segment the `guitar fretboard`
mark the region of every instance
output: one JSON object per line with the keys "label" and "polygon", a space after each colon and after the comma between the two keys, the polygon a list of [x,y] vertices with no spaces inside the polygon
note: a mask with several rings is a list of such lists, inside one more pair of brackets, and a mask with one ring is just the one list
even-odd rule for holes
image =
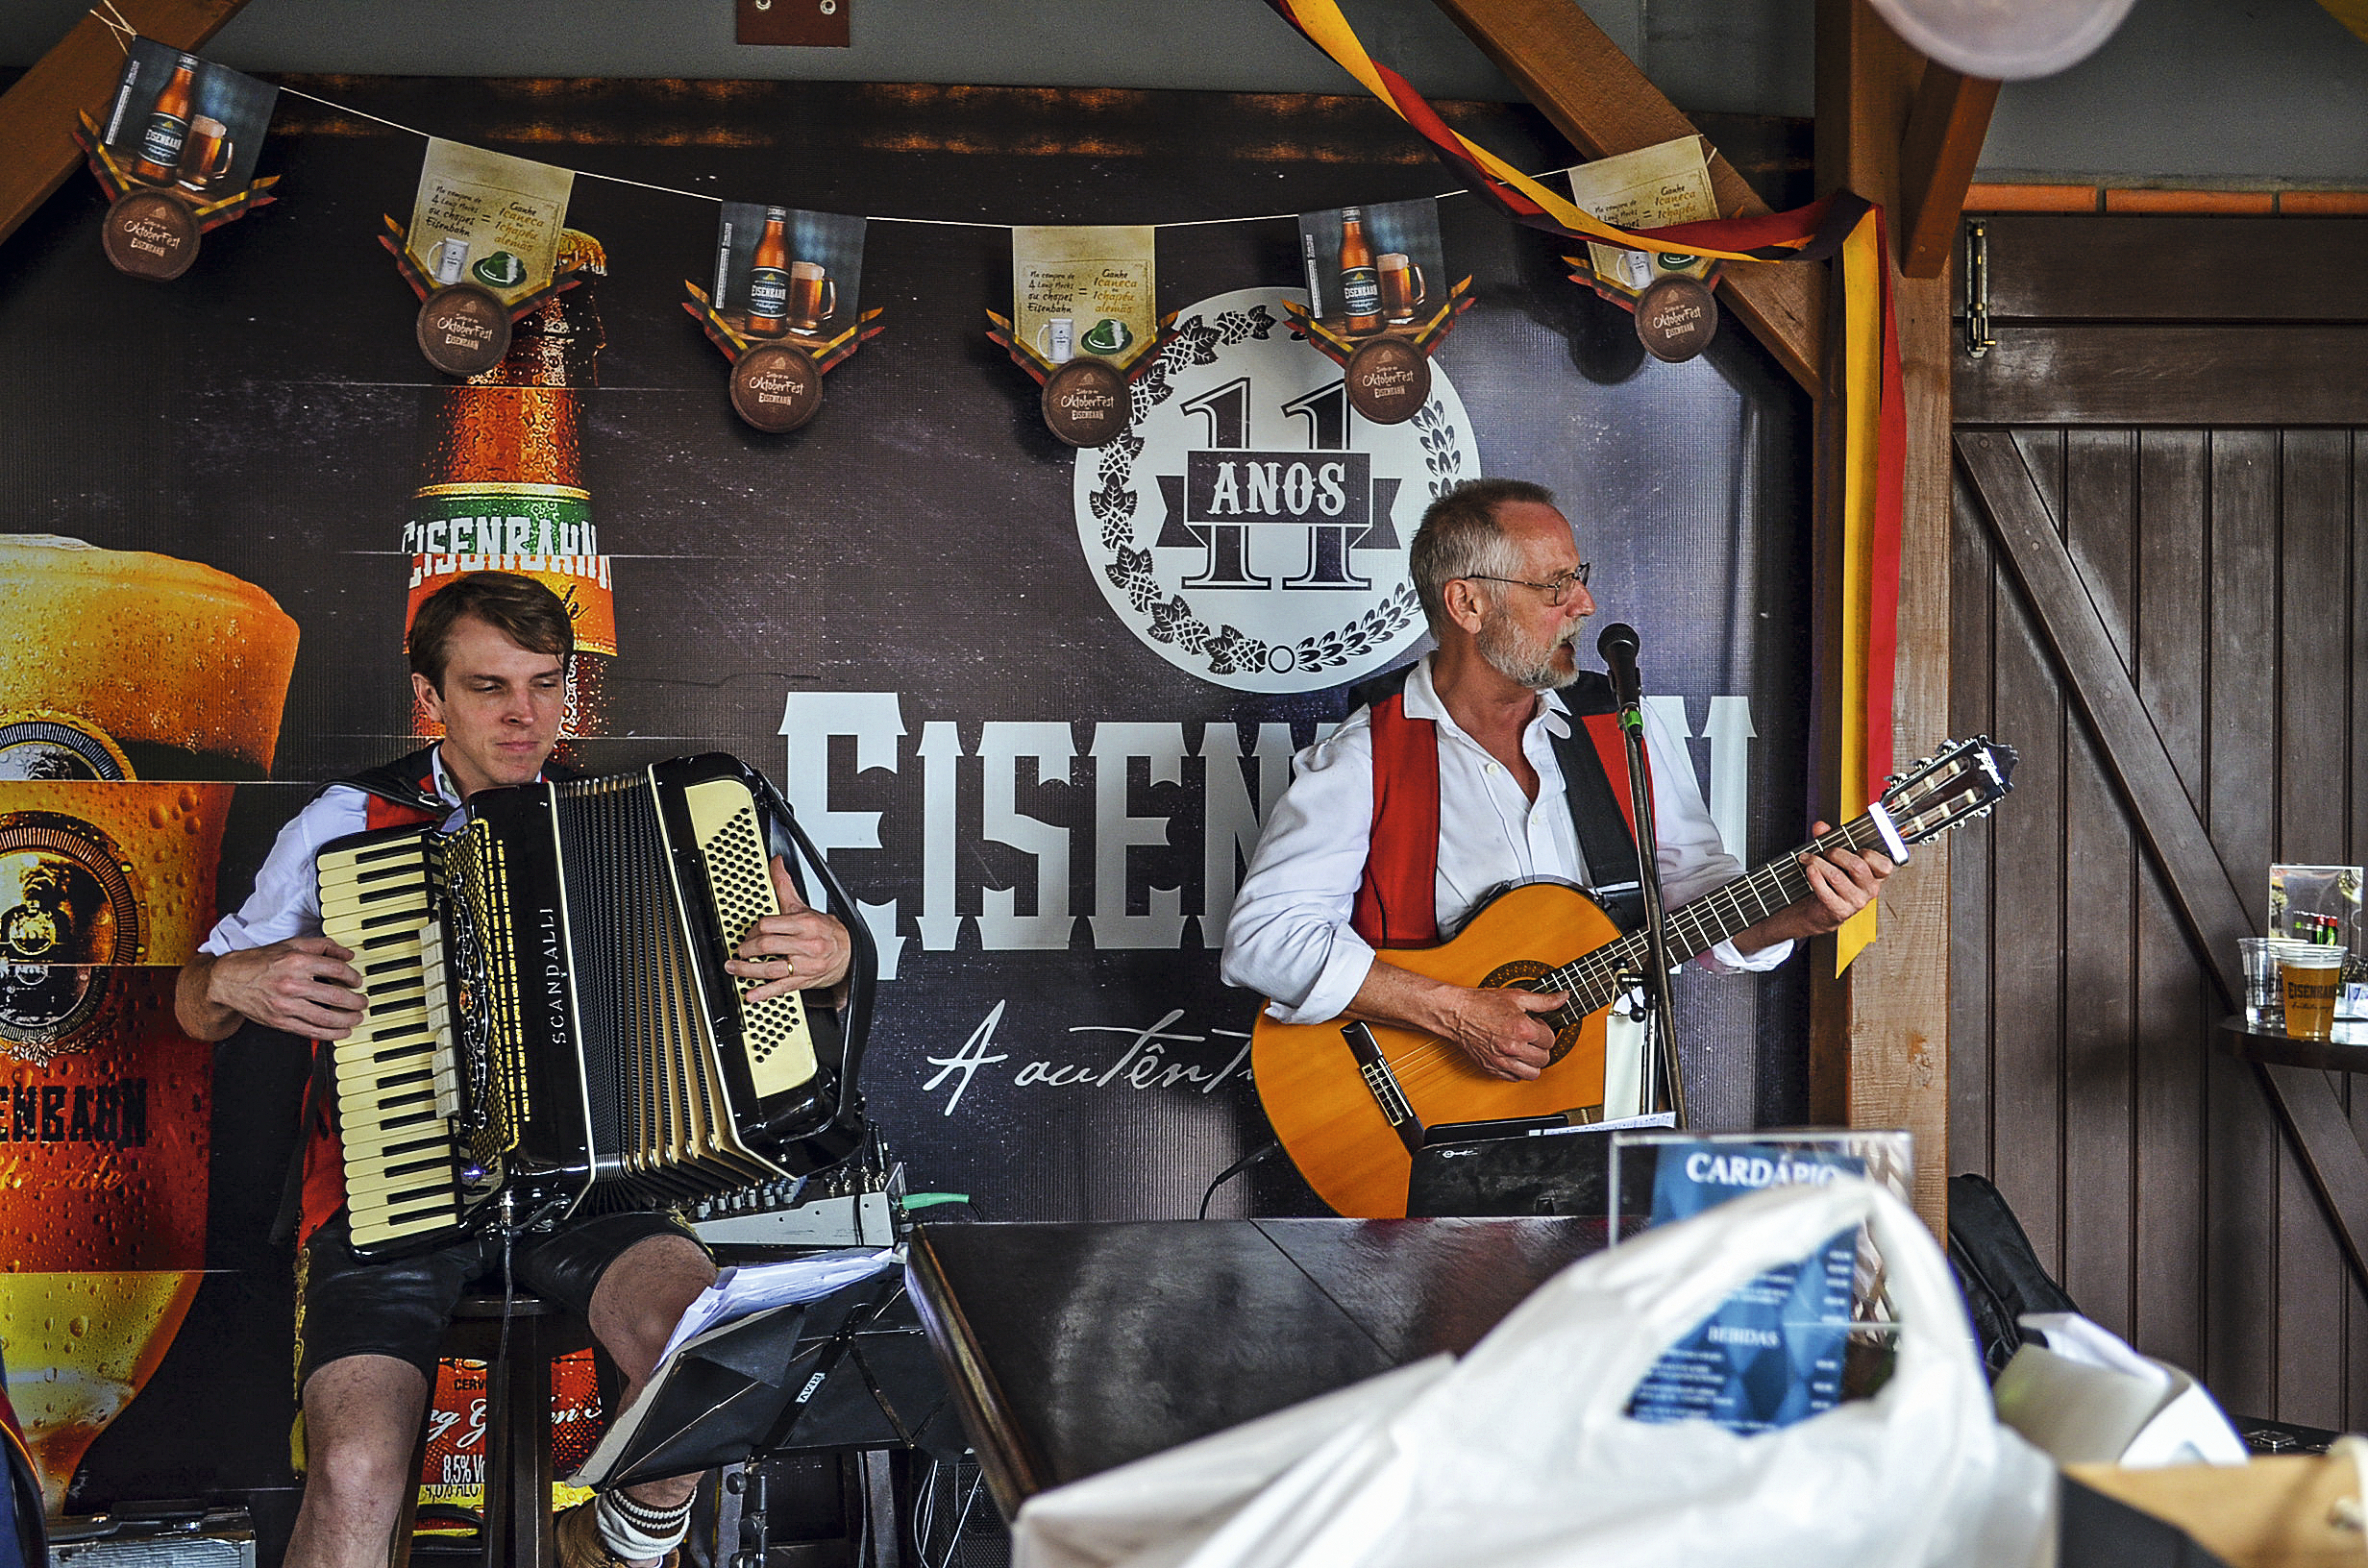
{"label": "guitar fretboard", "polygon": [[[1705,896],[1667,913],[1665,924],[1671,962],[1687,962],[1809,894],[1812,884],[1799,857],[1842,847],[1857,852],[1884,849],[1882,833],[1871,815],[1863,815]],[[1566,1011],[1575,1019],[1610,1003],[1620,992],[1619,977],[1643,975],[1647,962],[1645,935],[1640,931],[1596,949],[1532,981],[1535,990],[1563,990],[1574,998]]]}

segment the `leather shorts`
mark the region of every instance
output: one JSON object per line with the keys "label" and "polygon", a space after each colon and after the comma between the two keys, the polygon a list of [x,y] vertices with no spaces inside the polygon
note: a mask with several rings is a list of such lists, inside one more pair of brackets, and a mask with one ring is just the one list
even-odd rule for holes
{"label": "leather shorts", "polygon": [[[302,1285],[300,1389],[313,1372],[334,1360],[364,1354],[392,1357],[417,1367],[433,1386],[439,1349],[454,1307],[473,1286],[489,1294],[503,1289],[504,1245],[499,1234],[475,1237],[411,1257],[382,1262],[361,1262],[351,1251],[348,1213],[341,1208],[307,1243]],[[698,1246],[697,1238],[669,1213],[635,1212],[604,1214],[519,1237],[509,1247],[509,1269],[518,1290],[587,1315],[595,1288],[607,1267],[631,1247],[656,1235],[677,1235]]]}

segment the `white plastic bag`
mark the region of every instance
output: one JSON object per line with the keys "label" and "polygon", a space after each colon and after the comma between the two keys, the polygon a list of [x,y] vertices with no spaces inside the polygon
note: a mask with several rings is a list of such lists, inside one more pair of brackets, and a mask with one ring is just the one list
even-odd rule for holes
{"label": "white plastic bag", "polygon": [[[2008,1567],[2052,1563],[2053,1465],[1995,1418],[1944,1257],[1912,1213],[1879,1186],[1848,1178],[1747,1195],[1576,1263],[1541,1287],[1458,1363],[1437,1358],[1029,1500],[1014,1530],[1018,1568],[1492,1568],[1749,1563],[1755,1568]],[[1863,1218],[1886,1262],[1899,1323],[1896,1370],[1882,1391],[1777,1432],[1743,1438],[1709,1423],[1643,1424],[1622,1413],[1634,1388],[1660,1356],[1757,1273],[1804,1257]]]}

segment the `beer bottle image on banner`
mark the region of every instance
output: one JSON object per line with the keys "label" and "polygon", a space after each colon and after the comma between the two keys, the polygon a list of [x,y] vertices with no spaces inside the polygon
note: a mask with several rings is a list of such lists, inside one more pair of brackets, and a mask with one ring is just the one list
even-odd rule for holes
{"label": "beer bottle image on banner", "polygon": [[790,285],[789,257],[784,229],[788,214],[784,208],[768,208],[764,232],[753,250],[749,287],[748,331],[752,335],[779,336],[785,330]]}
{"label": "beer bottle image on banner", "polygon": [[[604,726],[606,665],[618,654],[608,557],[601,550],[582,461],[583,393],[595,384],[603,333],[592,282],[586,282],[548,300],[519,324],[504,362],[463,383],[431,388],[424,410],[420,482],[402,542],[411,563],[406,628],[426,598],[459,575],[487,570],[520,573],[542,580],[569,606],[576,640],[561,732],[563,740],[599,735]],[[558,269],[598,275],[605,265],[599,242],[572,229],[562,234]],[[412,729],[422,737],[439,733],[433,722],[415,705]]]}
{"label": "beer bottle image on banner", "polygon": [[1370,245],[1365,234],[1362,208],[1349,207],[1342,211],[1343,233],[1339,262],[1345,326],[1352,332],[1371,331],[1381,325],[1381,306],[1379,278]]}
{"label": "beer bottle image on banner", "polygon": [[200,62],[196,56],[184,54],[179,58],[173,73],[154,104],[132,172],[138,179],[154,184],[168,184],[176,179],[190,127],[194,71]]}

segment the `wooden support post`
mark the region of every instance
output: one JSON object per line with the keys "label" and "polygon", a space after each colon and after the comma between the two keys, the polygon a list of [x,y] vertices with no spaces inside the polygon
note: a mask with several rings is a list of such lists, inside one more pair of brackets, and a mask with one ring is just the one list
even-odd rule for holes
{"label": "wooden support post", "polygon": [[[1696,133],[1696,129],[1572,0],[1436,0],[1442,10],[1463,29],[1580,152],[1591,159],[1628,152]],[[1813,397],[1821,385],[1825,306],[1823,269],[1811,263],[1734,263],[1723,274],[1718,293],[1731,311]],[[1722,157],[1713,156],[1710,167],[1721,217],[1765,213],[1769,207]]]}
{"label": "wooden support post", "polygon": [[[84,155],[71,137],[79,112],[102,116],[122,67],[124,50],[113,32],[94,12],[86,14],[0,99],[0,241],[5,241],[80,165]],[[140,34],[176,49],[196,50],[242,9],[247,0],[116,0],[116,12]]]}
{"label": "wooden support post", "polygon": [[[1837,979],[1830,938],[1813,944],[1811,1114],[1820,1121],[1870,1128],[1905,1128],[1914,1135],[1916,1208],[1937,1235],[1945,1233],[1947,1173],[1949,844],[1945,838],[1916,847],[1912,863],[1892,876],[1882,900],[1881,938]],[[1929,281],[1891,276],[1906,404],[1906,459],[1894,718],[1894,763],[1928,754],[1946,734],[1949,675],[1951,481],[1948,267]],[[1923,63],[1862,0],[1818,0],[1816,180],[1821,192],[1844,186],[1896,213],[1900,187],[1900,154]],[[1838,705],[1841,699],[1838,581],[1841,533],[1840,452],[1844,393],[1837,331],[1829,332],[1827,389],[1818,407],[1815,519],[1818,572],[1818,746],[1813,808],[1836,821],[1863,808],[1865,801],[1839,799]]]}
{"label": "wooden support post", "polygon": [[1966,196],[2001,85],[1997,80],[1968,77],[1934,61],[1922,73],[1901,152],[1898,248],[1900,269],[1906,277],[1922,280],[1939,277],[1951,258]]}

